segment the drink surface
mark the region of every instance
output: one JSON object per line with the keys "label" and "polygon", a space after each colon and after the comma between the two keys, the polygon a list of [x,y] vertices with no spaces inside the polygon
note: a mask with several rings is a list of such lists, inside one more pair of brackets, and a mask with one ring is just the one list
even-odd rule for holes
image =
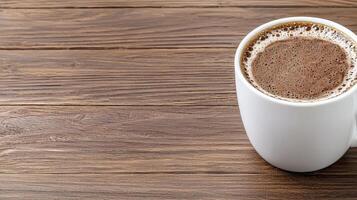
{"label": "drink surface", "polygon": [[356,51],[356,45],[352,40],[333,28],[318,24],[302,23],[291,23],[275,27],[260,34],[248,44],[242,56],[241,65],[243,73],[248,81],[255,87],[261,91],[273,97],[291,101],[313,101],[330,98],[339,95],[346,91],[357,82]]}

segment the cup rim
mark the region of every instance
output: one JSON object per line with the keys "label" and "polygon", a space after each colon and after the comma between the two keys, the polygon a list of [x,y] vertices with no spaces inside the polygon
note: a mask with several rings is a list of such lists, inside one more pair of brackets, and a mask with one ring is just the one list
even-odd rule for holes
{"label": "cup rim", "polygon": [[290,17],[277,19],[263,24],[257,27],[248,33],[243,39],[240,43],[236,51],[234,63],[235,67],[236,90],[237,90],[238,80],[241,80],[241,84],[243,84],[247,87],[257,95],[265,99],[275,103],[282,104],[290,106],[303,107],[308,107],[322,105],[331,103],[336,102],[345,98],[351,95],[355,92],[357,88],[357,84],[354,85],[345,92],[337,96],[327,99],[319,100],[308,102],[296,102],[275,98],[264,93],[253,86],[247,80],[242,73],[240,64],[241,56],[245,47],[247,43],[259,33],[267,29],[277,25],[292,22],[308,22],[317,23],[332,27],[340,31],[345,34],[357,43],[357,37],[352,31],[338,23],[325,19],[314,17],[299,16],[295,17]]}

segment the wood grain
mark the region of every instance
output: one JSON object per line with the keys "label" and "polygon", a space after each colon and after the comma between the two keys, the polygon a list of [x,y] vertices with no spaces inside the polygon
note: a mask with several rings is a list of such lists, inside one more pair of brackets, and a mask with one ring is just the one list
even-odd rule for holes
{"label": "wood grain", "polygon": [[0,2],[0,8],[73,8],[111,8],[115,7],[119,8],[128,7],[224,7],[239,6],[272,7],[302,7],[300,6],[308,7],[312,7],[316,6],[321,7],[357,7],[357,2],[354,0],[323,0],[325,1],[317,0],[248,0],[207,0],[203,1],[187,0],[182,0],[178,1],[174,0],[150,0],[152,1],[144,0],[96,0],[78,0],[74,1],[66,0],[59,1],[53,0],[5,0]]}
{"label": "wood grain", "polygon": [[0,111],[0,133],[1,137],[0,146],[0,199],[118,199],[186,199],[288,199],[293,195],[295,199],[353,199],[357,194],[357,153],[356,149],[350,150],[344,158],[329,168],[309,174],[293,174],[278,170],[264,162],[254,151],[244,133],[237,108],[229,106],[195,106],[191,107],[155,106],[136,107],[110,106],[66,106],[62,107],[52,106],[1,106]]}
{"label": "wood grain", "polygon": [[336,199],[351,200],[357,198],[357,148],[349,150],[343,158],[328,168],[308,174],[293,174],[276,169],[260,158],[250,144],[241,121],[235,97],[233,59],[235,48],[243,37],[256,26],[274,19],[291,16],[313,16],[325,18],[338,22],[357,32],[356,0],[288,0],[253,0],[249,1],[237,0],[176,1],[172,0],[61,0],[5,0],[0,2],[0,191],[0,199],[71,199],[238,199],[242,200],[309,199]]}
{"label": "wood grain", "polygon": [[145,50],[55,50],[49,51],[45,50],[29,51],[0,51],[0,105],[38,104],[45,105],[60,105],[64,104],[79,105],[236,105],[233,59],[234,55],[234,49],[183,49],[161,50],[149,49]]}
{"label": "wood grain", "polygon": [[132,173],[170,173],[183,172],[228,173],[233,172],[262,173],[266,171],[273,171],[274,169],[259,159],[251,147],[243,130],[238,111],[236,107],[149,107],[111,107],[102,106],[84,107],[73,106],[59,107],[54,106],[28,107],[2,107],[0,109],[0,133],[1,137],[0,146],[0,173]]}
{"label": "wood grain", "polygon": [[356,8],[304,8],[298,9],[292,8],[177,8],[144,8],[140,9],[23,9],[6,9],[0,11],[0,49],[68,49],[99,48],[103,49],[114,48],[179,48],[206,47],[211,48],[224,47],[235,48],[243,36],[255,27],[270,20],[290,16],[313,16],[325,18],[339,22],[357,33],[357,23]]}
{"label": "wood grain", "polygon": [[[107,106],[66,106],[62,107],[54,106],[1,106],[0,111],[0,174],[22,173],[27,174],[109,174],[147,174],[195,174],[199,173],[210,174],[276,174],[277,170],[262,160],[255,152],[249,142],[244,130],[237,107],[233,106],[176,106],[147,106],[143,107]],[[333,166],[314,174],[316,175],[340,175],[344,177],[357,175],[357,149],[351,149],[345,157]]]}
{"label": "wood grain", "polygon": [[356,195],[357,175],[343,177],[341,176],[309,176],[290,174],[283,174],[280,171],[278,175],[220,174],[136,174],[132,175],[126,174],[114,174],[107,176],[100,174],[66,174],[62,175],[50,174],[1,174],[0,195],[0,199],[35,199],[40,200],[47,199],[119,199],[207,199],[211,200],[220,199],[260,200],[289,199],[303,200],[310,199],[332,200],[336,199],[349,200],[355,199]]}

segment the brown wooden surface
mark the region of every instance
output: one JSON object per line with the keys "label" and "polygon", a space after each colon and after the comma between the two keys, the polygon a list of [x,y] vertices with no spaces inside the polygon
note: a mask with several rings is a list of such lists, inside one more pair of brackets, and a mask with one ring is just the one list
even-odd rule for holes
{"label": "brown wooden surface", "polygon": [[223,199],[261,200],[290,199],[303,200],[310,199],[355,199],[357,176],[355,175],[344,177],[334,175],[324,176],[301,176],[282,173],[278,175],[234,174],[113,174],[109,175],[103,174],[64,174],[60,175],[56,174],[25,174],[21,175],[15,174],[0,174],[0,180],[7,183],[0,186],[1,191],[0,198],[5,199],[97,199],[128,199],[132,200],[141,199],[210,199],[208,200]]}
{"label": "brown wooden surface", "polygon": [[43,106],[3,106],[0,110],[1,123],[0,180],[0,198],[11,197],[27,197],[31,199],[63,198],[74,199],[80,198],[97,199],[115,199],[119,197],[127,199],[147,198],[178,199],[214,199],[221,198],[236,199],[288,199],[292,193],[297,199],[316,198],[340,198],[351,199],[356,196],[357,178],[357,149],[352,149],[338,162],[325,170],[308,174],[293,174],[281,171],[265,163],[255,152],[249,143],[241,124],[238,108],[230,106],[193,106],[187,107],[173,106]]}
{"label": "brown wooden surface", "polygon": [[306,0],[275,1],[211,0],[204,1],[190,0],[179,1],[167,0],[146,1],[108,0],[47,1],[43,0],[5,0],[0,2],[0,199],[202,199],[357,199],[357,149],[350,149],[343,158],[332,166],[314,173],[302,174],[288,173],[272,167],[259,157],[250,144],[244,130],[236,104],[233,68],[233,59],[235,48],[245,34],[260,24],[276,18],[298,15],[318,16],[337,21],[357,33],[357,0],[332,0],[328,1]]}
{"label": "brown wooden surface", "polygon": [[233,61],[234,49],[213,49],[159,49],[123,50],[30,50],[0,51],[0,104],[51,104],[118,105],[236,105],[233,68]]}
{"label": "brown wooden surface", "polygon": [[149,0],[91,0],[60,0],[62,1],[54,0],[4,0],[0,2],[0,8],[99,8],[97,7],[105,8],[122,8],[135,7],[133,8],[142,7],[231,7],[235,6],[244,7],[318,7],[357,7],[357,2],[354,0],[283,0],[206,0],[202,1],[194,0]]}
{"label": "brown wooden surface", "polygon": [[118,8],[112,9],[3,9],[0,13],[0,49],[81,49],[96,48],[103,49],[114,48],[119,49],[136,48],[216,48],[220,47],[235,48],[244,35],[260,24],[282,17],[307,15],[326,18],[341,23],[356,32],[357,28],[357,8],[249,8],[225,7],[223,8],[131,8],[122,9]]}

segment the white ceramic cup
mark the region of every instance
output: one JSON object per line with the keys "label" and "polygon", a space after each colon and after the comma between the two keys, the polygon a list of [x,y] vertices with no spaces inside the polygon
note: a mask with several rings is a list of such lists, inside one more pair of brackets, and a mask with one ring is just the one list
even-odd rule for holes
{"label": "white ceramic cup", "polygon": [[289,22],[310,22],[317,23],[329,26],[341,31],[357,43],[357,37],[352,31],[337,23],[324,19],[308,17],[290,17],[276,20],[269,22],[258,27],[249,33],[241,42],[235,54],[235,74],[238,102],[243,123],[248,136],[251,143],[260,156],[272,165],[285,170],[299,172],[306,172],[318,170],[326,167],[332,164],[340,158],[351,147],[357,147],[357,130],[356,126],[357,110],[357,84],[342,94],[333,98],[319,101],[309,102],[290,102],[285,100],[281,100],[267,95],[256,89],[246,80],[241,71],[240,62],[243,50],[247,43],[255,36],[262,31],[270,28],[273,26]]}

